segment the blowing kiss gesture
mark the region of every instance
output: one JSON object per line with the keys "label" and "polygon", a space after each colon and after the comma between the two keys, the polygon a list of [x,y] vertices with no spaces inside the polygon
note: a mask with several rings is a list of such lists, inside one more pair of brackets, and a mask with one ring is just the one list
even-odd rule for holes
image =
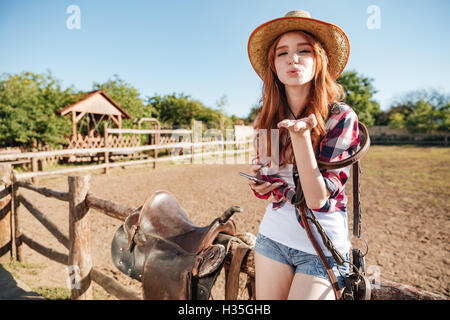
{"label": "blowing kiss gesture", "polygon": [[317,120],[314,114],[311,114],[307,117],[296,120],[286,119],[281,121],[277,124],[278,128],[284,127],[284,128],[288,129],[291,134],[295,133],[298,134],[303,134],[307,131],[313,128],[317,125]]}
{"label": "blowing kiss gesture", "polygon": [[[312,114],[307,117],[296,120],[286,119],[281,121],[277,124],[278,128],[284,127],[290,131],[291,137],[295,138],[299,137],[302,141],[305,137],[310,137],[307,133],[311,132],[309,130],[313,128],[317,125],[317,120],[314,114]],[[282,183],[273,183],[267,182],[263,184],[258,185],[253,181],[249,179],[248,183],[257,193],[265,194],[272,191],[276,188],[282,185]],[[260,164],[256,165],[253,165],[251,169],[253,175],[257,176],[258,172],[261,168]],[[294,140],[293,143],[297,143]]]}

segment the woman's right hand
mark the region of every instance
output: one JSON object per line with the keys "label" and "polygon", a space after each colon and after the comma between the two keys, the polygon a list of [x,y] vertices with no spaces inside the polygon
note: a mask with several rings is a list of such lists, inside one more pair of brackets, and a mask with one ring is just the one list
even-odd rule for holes
{"label": "woman's right hand", "polygon": [[[248,183],[253,190],[262,195],[264,195],[270,192],[271,192],[278,187],[280,187],[283,183],[279,182],[275,183],[266,182],[262,184],[258,184],[254,181],[249,179]],[[253,165],[251,169],[253,176],[257,176],[258,172],[261,167],[261,165]]]}

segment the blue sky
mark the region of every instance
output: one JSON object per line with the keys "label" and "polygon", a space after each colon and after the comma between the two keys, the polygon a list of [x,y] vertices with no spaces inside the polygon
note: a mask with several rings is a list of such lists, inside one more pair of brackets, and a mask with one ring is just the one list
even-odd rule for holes
{"label": "blue sky", "polygon": [[[219,0],[116,1],[90,0],[0,0],[0,72],[17,73],[24,71],[43,73],[49,68],[55,77],[61,80],[65,87],[72,85],[78,90],[92,90],[92,82],[104,82],[116,74],[139,90],[143,98],[157,94],[184,93],[214,108],[221,96],[226,95],[228,100],[225,110],[228,115],[247,116],[251,107],[260,99],[261,81],[251,67],[247,54],[247,39],[255,28],[266,21],[283,16],[286,12],[296,9],[308,10],[312,17],[337,24],[346,32],[350,40],[350,58],[345,70],[355,70],[361,74],[374,79],[374,86],[379,91],[374,97],[385,111],[394,99],[411,90],[426,88],[436,88],[446,92],[450,92],[450,40],[450,0],[413,1],[393,0],[315,0]],[[65,12],[71,4],[80,7],[80,29],[69,30],[65,24],[71,14]],[[380,11],[380,29],[369,29],[366,24],[372,13],[367,13],[367,7],[376,5]]]}

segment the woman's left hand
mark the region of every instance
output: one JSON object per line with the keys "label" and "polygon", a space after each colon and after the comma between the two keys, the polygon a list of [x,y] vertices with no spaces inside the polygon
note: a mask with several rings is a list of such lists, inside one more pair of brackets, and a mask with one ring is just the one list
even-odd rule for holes
{"label": "woman's left hand", "polygon": [[290,133],[295,133],[302,134],[309,130],[313,128],[317,125],[317,120],[314,114],[310,114],[308,117],[296,120],[286,119],[281,121],[277,124],[278,128],[284,127],[290,131]]}

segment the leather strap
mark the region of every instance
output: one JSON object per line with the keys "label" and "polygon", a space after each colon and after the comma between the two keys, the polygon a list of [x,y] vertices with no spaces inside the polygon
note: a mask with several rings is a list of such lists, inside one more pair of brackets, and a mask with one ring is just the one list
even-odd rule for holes
{"label": "leather strap", "polygon": [[361,219],[360,196],[359,175],[361,172],[361,168],[359,162],[359,161],[354,163],[352,167],[353,183],[353,214],[354,218],[353,225],[353,235],[359,238],[361,235]]}
{"label": "leather strap", "polygon": [[345,263],[345,259],[341,254],[336,248],[331,240],[328,236],[323,228],[315,216],[313,212],[311,212],[311,215],[306,218],[311,221],[315,226],[318,232],[322,239],[324,246],[329,250],[337,264],[339,265],[343,265]]}
{"label": "leather strap", "polygon": [[226,275],[225,290],[225,300],[237,300],[239,288],[239,277],[243,261],[247,254],[251,249],[250,247],[246,246],[239,245],[232,248],[232,259],[230,265],[227,269]]}
{"label": "leather strap", "polygon": [[307,217],[306,210],[304,205],[300,205],[296,207],[299,209],[301,218],[307,234],[309,239],[311,242],[314,248],[326,271],[331,283],[333,291],[335,295],[336,300],[340,300],[342,297],[337,279],[326,257],[314,235]]}
{"label": "leather strap", "polygon": [[318,166],[322,169],[326,169],[328,170],[333,169],[337,169],[345,167],[353,164],[357,162],[365,155],[368,150],[370,146],[370,138],[368,130],[364,124],[358,121],[358,127],[361,135],[365,140],[359,142],[361,146],[359,150],[349,158],[339,161],[332,162],[328,162],[317,160]]}

